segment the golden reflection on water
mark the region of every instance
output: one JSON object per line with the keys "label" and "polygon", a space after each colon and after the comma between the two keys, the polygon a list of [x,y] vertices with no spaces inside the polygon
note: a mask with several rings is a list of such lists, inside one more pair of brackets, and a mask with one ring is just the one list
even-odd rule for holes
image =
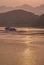
{"label": "golden reflection on water", "polygon": [[32,40],[32,36],[30,35],[28,35],[23,38],[21,39],[25,40],[24,43],[26,44],[27,48],[24,50],[23,55],[23,61],[22,65],[35,65],[36,64],[35,59],[34,51],[30,50],[31,49],[30,45],[31,47]]}
{"label": "golden reflection on water", "polygon": [[21,39],[25,41],[22,43],[25,43],[28,47],[29,45],[32,41],[32,36],[31,35],[27,36],[29,35],[25,36],[25,37]]}
{"label": "golden reflection on water", "polygon": [[30,48],[28,48],[24,51],[23,56],[24,56],[23,60],[24,64],[22,65],[35,65],[35,59],[32,57],[34,56],[32,50],[31,52]]}

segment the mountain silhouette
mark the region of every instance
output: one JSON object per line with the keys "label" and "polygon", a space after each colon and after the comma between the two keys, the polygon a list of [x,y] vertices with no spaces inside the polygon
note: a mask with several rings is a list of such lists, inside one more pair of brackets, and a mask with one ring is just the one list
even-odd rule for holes
{"label": "mountain silhouette", "polygon": [[36,21],[35,27],[37,27],[44,28],[44,14],[42,14]]}
{"label": "mountain silhouette", "polygon": [[0,13],[2,13],[14,10],[20,10],[18,9],[23,10],[29,12],[31,12],[35,14],[36,15],[40,15],[44,14],[44,4],[41,5],[36,7],[33,7],[27,4],[25,4],[23,5],[14,7],[13,9],[13,7],[1,6],[0,7]]}
{"label": "mountain silhouette", "polygon": [[21,6],[17,6],[15,9],[19,9],[23,10],[34,13],[34,14],[39,15],[44,14],[44,4],[39,6],[35,7],[30,6],[30,5],[25,4]]}
{"label": "mountain silhouette", "polygon": [[40,17],[37,15],[32,14],[34,13],[23,11],[25,10],[12,10],[14,11],[10,11],[6,13],[1,13],[0,16],[0,26],[20,26],[18,27],[26,26],[30,26],[30,27],[34,25],[33,22],[34,24],[35,20],[36,20]]}
{"label": "mountain silhouette", "polygon": [[44,14],[44,4],[42,5],[41,5],[35,8],[34,12],[32,12],[38,15],[40,15]]}
{"label": "mountain silhouette", "polygon": [[29,5],[25,4],[24,5],[18,6],[15,7],[15,11],[16,10],[20,9],[28,12],[32,12],[33,14],[34,9],[35,8]]}
{"label": "mountain silhouette", "polygon": [[27,26],[31,27],[35,27],[44,28],[44,14],[40,15],[42,16],[34,15],[33,13],[22,10],[12,10],[14,11],[10,11],[6,13],[1,13],[0,16],[0,26],[10,26],[23,27],[29,27]]}

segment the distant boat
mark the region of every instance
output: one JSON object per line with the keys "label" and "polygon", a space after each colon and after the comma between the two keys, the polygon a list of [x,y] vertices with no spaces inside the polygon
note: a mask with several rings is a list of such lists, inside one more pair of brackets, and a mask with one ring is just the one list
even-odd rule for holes
{"label": "distant boat", "polygon": [[5,27],[5,30],[8,31],[15,31],[17,30],[13,27]]}

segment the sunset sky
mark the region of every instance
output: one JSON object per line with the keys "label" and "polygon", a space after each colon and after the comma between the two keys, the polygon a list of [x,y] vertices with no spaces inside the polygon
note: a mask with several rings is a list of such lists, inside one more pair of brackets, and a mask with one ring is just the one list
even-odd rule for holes
{"label": "sunset sky", "polygon": [[18,6],[24,4],[28,4],[35,7],[41,5],[39,4],[44,4],[44,0],[0,0],[0,6],[4,5],[8,6],[12,6],[13,7]]}

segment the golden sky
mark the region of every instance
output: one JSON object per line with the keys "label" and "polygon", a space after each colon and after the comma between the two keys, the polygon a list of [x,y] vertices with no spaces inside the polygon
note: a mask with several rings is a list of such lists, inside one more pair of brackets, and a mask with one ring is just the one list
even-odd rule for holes
{"label": "golden sky", "polygon": [[12,7],[18,6],[24,4],[28,4],[35,7],[41,5],[39,4],[44,4],[44,0],[0,0],[0,6],[3,5],[10,6],[14,6]]}

